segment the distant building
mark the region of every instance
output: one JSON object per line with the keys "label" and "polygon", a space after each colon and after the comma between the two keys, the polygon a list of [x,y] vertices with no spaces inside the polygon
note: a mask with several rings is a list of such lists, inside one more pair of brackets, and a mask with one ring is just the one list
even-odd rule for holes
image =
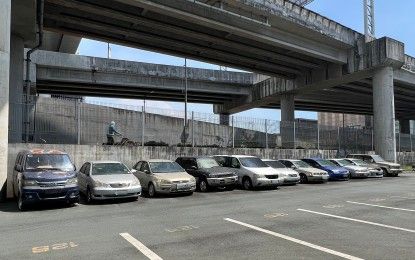
{"label": "distant building", "polygon": [[319,112],[318,115],[318,124],[323,125],[341,127],[345,126],[345,127],[349,126],[367,128],[372,128],[373,124],[373,121],[372,116],[368,115],[359,115],[347,114],[337,113]]}

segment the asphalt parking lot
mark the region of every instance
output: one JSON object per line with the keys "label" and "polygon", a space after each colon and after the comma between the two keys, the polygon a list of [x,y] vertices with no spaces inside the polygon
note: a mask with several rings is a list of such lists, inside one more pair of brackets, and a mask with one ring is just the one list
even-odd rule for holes
{"label": "asphalt parking lot", "polygon": [[396,178],[353,180],[346,182],[332,182],[325,184],[309,184],[281,187],[277,190],[273,190],[196,193],[192,196],[154,198],[156,199],[141,198],[137,201],[108,202],[91,205],[80,204],[73,207],[65,207],[44,205],[25,212],[18,212],[14,201],[0,205],[0,259],[200,259],[413,259],[415,254],[415,174],[408,173]]}

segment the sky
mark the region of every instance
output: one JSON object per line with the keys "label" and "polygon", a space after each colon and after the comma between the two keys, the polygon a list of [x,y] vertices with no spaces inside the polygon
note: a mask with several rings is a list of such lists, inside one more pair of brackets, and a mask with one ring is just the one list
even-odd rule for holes
{"label": "sky", "polygon": [[[375,10],[376,38],[387,36],[405,43],[405,50],[408,55],[415,56],[415,28],[413,18],[413,12],[415,9],[415,0],[375,0]],[[306,7],[320,14],[362,33],[364,32],[363,8],[362,0],[316,0]],[[184,66],[184,59],[182,58],[111,44],[111,58],[117,59],[171,65]],[[78,54],[83,55],[99,57],[107,57],[107,43],[100,42],[87,39],[83,39],[78,49]],[[234,115],[238,116],[276,120],[280,120],[280,110],[272,109],[253,109]],[[121,104],[137,106],[143,106],[143,100],[110,99],[106,98],[87,98],[87,102],[98,102],[106,104]],[[171,110],[184,110],[184,103],[159,101],[147,101],[145,106]],[[197,112],[208,113],[212,113],[212,105],[206,104],[189,104],[188,110]],[[192,60],[188,60],[188,66],[192,67],[212,69],[219,69],[218,65],[204,63]],[[295,116],[299,118],[317,119],[317,113],[313,112],[296,111]]]}

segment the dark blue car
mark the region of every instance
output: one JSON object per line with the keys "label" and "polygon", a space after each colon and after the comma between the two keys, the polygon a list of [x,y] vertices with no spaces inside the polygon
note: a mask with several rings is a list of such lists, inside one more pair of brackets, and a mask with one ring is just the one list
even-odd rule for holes
{"label": "dark blue car", "polygon": [[13,188],[14,196],[17,198],[19,210],[24,210],[28,204],[45,201],[62,201],[68,204],[73,204],[79,202],[79,188],[77,182],[76,170],[67,153],[54,150],[38,150],[29,150],[21,151],[17,156],[13,174]]}
{"label": "dark blue car", "polygon": [[308,159],[303,159],[301,160],[305,162],[316,168],[321,169],[328,172],[329,176],[329,180],[349,180],[350,174],[348,170],[342,167],[340,167],[331,162],[331,161],[319,158],[310,158]]}

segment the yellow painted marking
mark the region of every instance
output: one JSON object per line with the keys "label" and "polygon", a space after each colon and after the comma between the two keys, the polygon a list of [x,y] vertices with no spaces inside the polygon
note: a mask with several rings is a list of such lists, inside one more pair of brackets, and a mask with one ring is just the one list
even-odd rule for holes
{"label": "yellow painted marking", "polygon": [[336,204],[332,204],[334,205],[326,205],[322,207],[325,208],[330,208],[328,209],[340,208],[344,207],[344,205]]}
{"label": "yellow painted marking", "polygon": [[187,226],[182,226],[173,228],[165,229],[167,232],[171,233],[178,232],[187,231],[200,228],[201,227],[193,225],[189,225]]}
{"label": "yellow painted marking", "polygon": [[284,213],[269,213],[267,214],[266,215],[265,213],[264,218],[271,219],[281,217],[288,216],[288,214]]}
{"label": "yellow painted marking", "polygon": [[35,254],[46,253],[51,251],[55,251],[73,248],[79,246],[73,242],[68,242],[70,243],[58,243],[50,245],[42,246],[32,247],[32,253]]}

